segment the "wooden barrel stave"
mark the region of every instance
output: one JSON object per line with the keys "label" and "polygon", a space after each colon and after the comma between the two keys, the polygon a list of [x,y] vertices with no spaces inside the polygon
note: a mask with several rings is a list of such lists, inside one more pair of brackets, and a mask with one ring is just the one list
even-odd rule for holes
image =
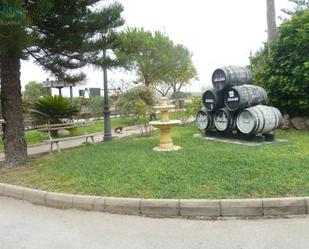
{"label": "wooden barrel stave", "polygon": [[266,104],[267,100],[267,94],[265,90],[261,87],[259,86],[250,85],[244,84],[246,85],[236,86],[228,89],[224,94],[224,102],[226,107],[231,111],[236,111],[241,110],[245,108],[261,104]]}
{"label": "wooden barrel stave", "polygon": [[214,119],[214,124],[217,130],[222,131],[231,131],[236,130],[236,115],[231,112],[226,108],[221,108],[215,112]]}
{"label": "wooden barrel stave", "polygon": [[220,90],[222,90],[228,87],[246,84],[250,84],[251,83],[253,78],[252,75],[251,71],[247,68],[238,66],[229,66],[225,67],[219,68],[215,70],[212,76],[212,83],[215,89]]}
{"label": "wooden barrel stave", "polygon": [[259,105],[252,107],[248,108],[240,112],[237,117],[237,127],[239,131],[245,134],[256,134],[269,133],[275,129],[281,124],[282,120],[282,115],[278,109],[276,108],[263,105]]}
{"label": "wooden barrel stave", "polygon": [[202,97],[203,104],[205,108],[208,112],[212,112],[215,111],[223,106],[223,92],[220,92],[214,89],[209,89],[205,91]]}
{"label": "wooden barrel stave", "polygon": [[214,115],[209,112],[204,108],[197,113],[195,120],[196,125],[198,129],[208,131],[213,130],[215,129],[214,122]]}

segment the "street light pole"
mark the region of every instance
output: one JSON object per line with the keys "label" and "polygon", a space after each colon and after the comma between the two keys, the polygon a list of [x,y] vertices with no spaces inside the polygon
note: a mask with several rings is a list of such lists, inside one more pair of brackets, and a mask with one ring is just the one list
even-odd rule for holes
{"label": "street light pole", "polygon": [[[103,66],[103,71],[104,89],[104,134],[103,141],[106,142],[111,141],[112,139],[111,129],[110,120],[110,110],[108,98],[108,88],[107,75],[107,71],[106,66]],[[106,61],[106,49],[103,49],[103,61]]]}

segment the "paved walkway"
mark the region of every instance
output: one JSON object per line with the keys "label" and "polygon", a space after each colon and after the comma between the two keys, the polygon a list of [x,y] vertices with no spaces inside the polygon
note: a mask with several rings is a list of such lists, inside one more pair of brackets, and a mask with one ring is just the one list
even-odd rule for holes
{"label": "paved walkway", "polygon": [[[128,136],[141,134],[141,129],[137,126],[130,126],[132,127],[127,127],[123,130],[122,134],[112,132],[112,136],[116,139],[122,138]],[[32,145],[28,146],[28,154],[29,156],[49,152],[50,148],[50,144],[39,144],[35,145]],[[72,140],[63,141],[58,144],[60,144],[60,148],[63,149],[71,148],[79,146],[83,143],[85,142],[85,138],[81,138],[77,139],[78,138],[72,138]],[[94,137],[95,143],[102,142],[103,140],[103,132],[101,133],[96,133]],[[5,157],[4,152],[0,152],[0,161],[4,161]],[[55,144],[53,150],[55,151],[57,150]]]}
{"label": "paved walkway", "polygon": [[309,217],[303,218],[256,220],[239,220],[205,221],[177,219],[156,219],[140,217],[115,215],[95,212],[87,212],[75,210],[60,210],[37,206],[24,202],[0,196],[0,249],[106,249],[208,249],[309,249]]}

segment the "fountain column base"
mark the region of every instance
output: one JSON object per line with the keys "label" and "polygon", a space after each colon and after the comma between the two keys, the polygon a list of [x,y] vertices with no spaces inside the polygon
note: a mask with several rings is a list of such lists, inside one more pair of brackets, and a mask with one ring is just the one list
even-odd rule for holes
{"label": "fountain column base", "polygon": [[171,128],[167,127],[163,127],[165,128],[161,128],[160,133],[160,142],[159,146],[155,147],[153,150],[158,152],[171,151],[176,151],[182,148],[179,146],[175,146],[171,137]]}
{"label": "fountain column base", "polygon": [[159,146],[152,149],[155,151],[158,152],[164,152],[177,151],[181,149],[181,148],[182,147],[178,146],[173,145],[172,147],[168,148],[163,148]]}

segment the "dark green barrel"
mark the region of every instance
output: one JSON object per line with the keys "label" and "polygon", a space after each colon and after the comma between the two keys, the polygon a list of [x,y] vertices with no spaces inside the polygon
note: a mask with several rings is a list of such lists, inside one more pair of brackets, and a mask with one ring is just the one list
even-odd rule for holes
{"label": "dark green barrel", "polygon": [[208,131],[215,129],[214,122],[214,114],[212,114],[209,112],[204,108],[198,112],[195,119],[195,122],[198,129]]}
{"label": "dark green barrel", "polygon": [[215,111],[220,108],[223,107],[224,102],[223,99],[223,92],[218,91],[214,89],[210,89],[205,91],[202,97],[203,104],[205,108],[208,112],[212,112]]}
{"label": "dark green barrel", "polygon": [[224,102],[226,107],[231,111],[236,111],[244,109],[248,107],[249,107],[261,104],[266,104],[267,100],[267,94],[265,90],[261,87],[253,85],[249,85],[245,85],[235,86],[226,90],[224,94]]}
{"label": "dark green barrel", "polygon": [[236,122],[236,113],[235,115],[232,111],[231,113],[227,108],[221,108],[215,112],[214,120],[214,124],[217,130],[222,131],[231,131],[236,130],[237,127]]}
{"label": "dark green barrel", "polygon": [[252,75],[251,71],[247,68],[238,66],[229,66],[225,67],[219,68],[215,70],[212,76],[212,83],[215,89],[220,91],[228,87],[236,86],[238,85],[249,84],[251,83],[253,78]]}
{"label": "dark green barrel", "polygon": [[256,105],[258,106],[251,107],[239,112],[237,119],[237,126],[240,132],[247,134],[261,134],[268,133],[272,131],[278,127],[282,122],[282,115],[280,111],[276,108],[262,105]]}

